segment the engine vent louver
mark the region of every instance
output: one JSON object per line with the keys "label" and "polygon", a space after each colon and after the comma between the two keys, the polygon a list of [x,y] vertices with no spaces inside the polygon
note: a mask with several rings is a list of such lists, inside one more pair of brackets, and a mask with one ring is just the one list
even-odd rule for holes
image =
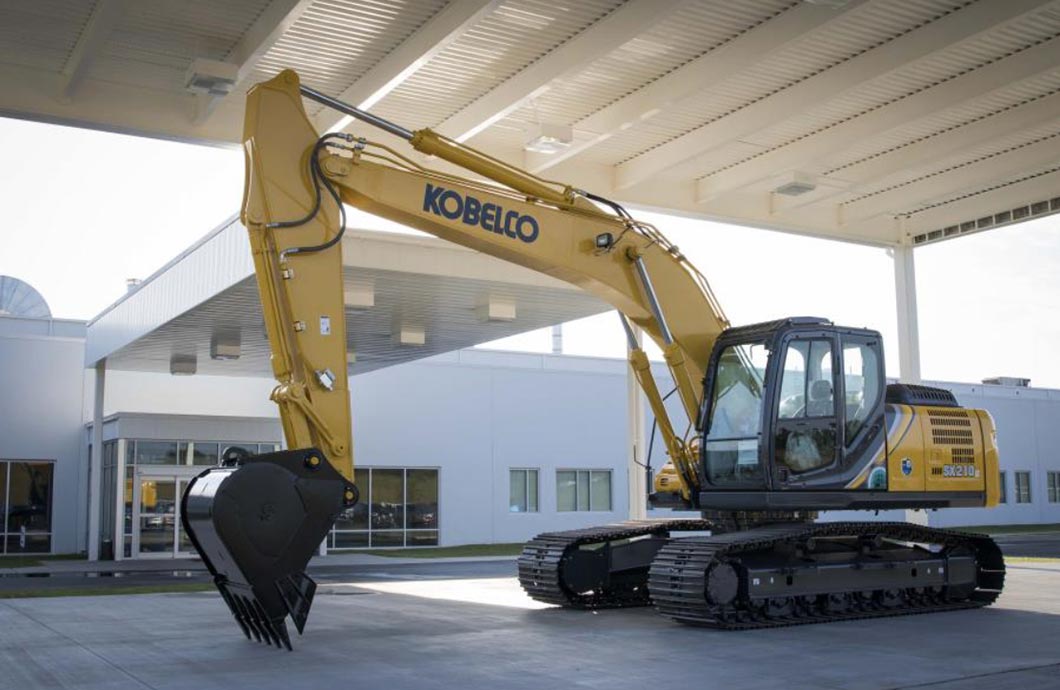
{"label": "engine vent louver", "polygon": [[960,409],[948,409],[944,410],[928,410],[927,413],[931,429],[932,439],[936,445],[951,446],[951,452],[954,462],[964,462],[956,458],[970,457],[969,453],[974,455],[974,438],[971,421],[966,410]]}

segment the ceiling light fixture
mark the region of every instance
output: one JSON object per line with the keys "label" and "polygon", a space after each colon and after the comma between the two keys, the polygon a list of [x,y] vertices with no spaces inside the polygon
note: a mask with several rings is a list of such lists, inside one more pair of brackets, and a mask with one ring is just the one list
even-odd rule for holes
{"label": "ceiling light fixture", "polygon": [[849,4],[850,0],[803,0],[807,3],[827,7],[833,9],[840,9]]}
{"label": "ceiling light fixture", "polygon": [[192,93],[205,94],[212,96],[225,96],[230,93],[238,79],[239,67],[234,64],[210,59],[198,58],[191,63],[185,75],[185,88]]}
{"label": "ceiling light fixture", "polygon": [[803,173],[795,172],[789,175],[784,183],[776,187],[773,191],[777,194],[794,197],[814,191],[817,186],[812,176]]}
{"label": "ceiling light fixture", "polygon": [[545,154],[557,153],[566,149],[571,145],[573,138],[571,126],[549,123],[534,123],[528,131],[526,142],[524,146],[525,150]]}

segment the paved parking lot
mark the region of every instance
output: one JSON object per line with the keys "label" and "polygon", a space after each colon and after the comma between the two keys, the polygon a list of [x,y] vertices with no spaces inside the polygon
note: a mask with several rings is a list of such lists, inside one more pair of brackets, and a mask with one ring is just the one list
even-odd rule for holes
{"label": "paved parking lot", "polygon": [[216,688],[274,689],[375,687],[389,690],[446,688],[554,690],[564,688],[723,688],[737,690],[817,688],[979,690],[1036,690],[1060,686],[1060,564],[1029,562],[1012,563],[1007,591],[996,606],[985,610],[731,633],[689,628],[663,620],[646,608],[590,613],[543,608],[523,596],[512,576],[512,561],[478,563],[375,564],[352,573],[320,573],[321,589],[305,636],[296,639],[293,654],[245,640],[215,593],[0,600],[0,689],[27,690],[34,688],[210,690]]}

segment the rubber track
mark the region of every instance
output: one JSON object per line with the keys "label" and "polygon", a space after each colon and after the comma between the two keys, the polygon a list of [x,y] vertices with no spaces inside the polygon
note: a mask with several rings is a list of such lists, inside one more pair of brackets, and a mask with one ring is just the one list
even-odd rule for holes
{"label": "rubber track", "polygon": [[[989,605],[997,599],[1004,584],[1004,562],[1000,549],[993,540],[984,535],[929,528],[903,523],[840,522],[797,525],[777,525],[708,537],[693,537],[673,540],[658,552],[650,570],[649,585],[652,601],[659,613],[681,623],[725,629],[749,629],[975,608]],[[754,551],[770,550],[785,541],[801,541],[809,538],[846,537],[878,535],[889,540],[937,545],[947,548],[962,546],[972,549],[978,564],[977,588],[965,600],[949,601],[929,595],[909,597],[899,606],[891,608],[868,602],[843,612],[826,612],[818,606],[791,607],[791,613],[783,617],[774,618],[760,610],[718,606],[708,601],[705,593],[707,572],[715,563]]]}
{"label": "rubber track", "polygon": [[570,551],[585,545],[628,539],[647,535],[664,536],[672,532],[687,531],[706,531],[712,529],[709,521],[695,519],[653,520],[631,521],[577,530],[543,533],[525,544],[518,562],[519,585],[535,600],[564,607],[589,610],[650,605],[646,586],[620,591],[607,590],[588,594],[574,593],[564,586],[562,571],[565,557]]}

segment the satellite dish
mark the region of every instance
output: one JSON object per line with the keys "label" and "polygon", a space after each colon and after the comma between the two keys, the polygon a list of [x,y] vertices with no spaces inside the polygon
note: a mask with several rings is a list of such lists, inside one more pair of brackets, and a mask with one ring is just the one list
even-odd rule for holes
{"label": "satellite dish", "polygon": [[33,318],[51,318],[51,312],[46,302],[39,292],[27,283],[13,277],[0,275],[0,316],[11,316]]}

